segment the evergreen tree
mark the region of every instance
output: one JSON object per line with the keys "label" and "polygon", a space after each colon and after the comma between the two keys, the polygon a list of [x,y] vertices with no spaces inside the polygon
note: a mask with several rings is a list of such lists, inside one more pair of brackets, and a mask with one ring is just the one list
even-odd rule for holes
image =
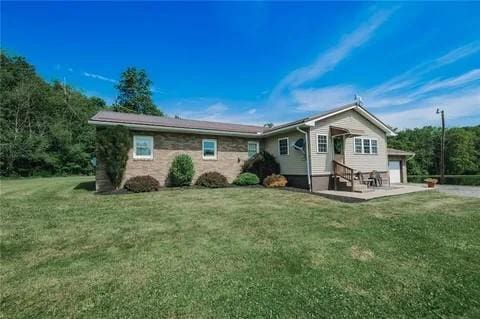
{"label": "evergreen tree", "polygon": [[153,104],[151,87],[152,82],[148,77],[144,69],[140,69],[140,70],[134,67],[128,67],[121,75],[120,81],[116,86],[119,92],[116,103],[114,106],[114,110],[121,112],[129,112],[143,114],[163,116],[163,113]]}

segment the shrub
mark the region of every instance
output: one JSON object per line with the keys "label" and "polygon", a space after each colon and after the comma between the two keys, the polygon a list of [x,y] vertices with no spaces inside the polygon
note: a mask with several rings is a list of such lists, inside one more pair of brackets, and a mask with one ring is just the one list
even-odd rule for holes
{"label": "shrub", "polygon": [[139,176],[133,177],[127,180],[124,186],[124,188],[132,192],[138,193],[140,192],[144,192],[157,191],[160,187],[158,180],[157,180],[151,176],[147,175],[145,176]]}
{"label": "shrub", "polygon": [[257,175],[256,175],[252,173],[247,172],[240,174],[233,182],[234,184],[243,186],[244,185],[254,185],[259,184],[260,181]]}
{"label": "shrub", "polygon": [[243,164],[242,169],[243,172],[249,172],[254,174],[258,176],[262,180],[268,176],[275,174],[280,174],[280,166],[273,155],[265,151],[261,151],[249,159]]}
{"label": "shrub", "polygon": [[105,170],[108,177],[113,186],[118,189],[122,181],[128,157],[128,152],[131,147],[131,138],[129,130],[124,126],[111,126],[97,130],[97,155],[101,163],[105,166]]}
{"label": "shrub", "polygon": [[284,176],[274,174],[267,177],[263,180],[263,185],[266,187],[285,187],[288,181],[287,180]]}
{"label": "shrub", "polygon": [[225,176],[217,172],[206,172],[199,176],[196,182],[196,185],[205,187],[214,188],[219,188],[228,186],[228,182]]}
{"label": "shrub", "polygon": [[189,155],[185,154],[180,155],[176,156],[172,163],[169,174],[169,181],[172,186],[188,186],[191,184],[193,177],[195,173],[194,166],[192,159]]}

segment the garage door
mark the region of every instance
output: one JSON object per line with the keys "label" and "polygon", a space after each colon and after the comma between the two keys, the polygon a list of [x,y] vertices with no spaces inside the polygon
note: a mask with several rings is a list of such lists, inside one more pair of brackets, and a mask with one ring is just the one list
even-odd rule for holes
{"label": "garage door", "polygon": [[390,182],[393,183],[401,183],[401,178],[400,161],[389,161],[389,166]]}

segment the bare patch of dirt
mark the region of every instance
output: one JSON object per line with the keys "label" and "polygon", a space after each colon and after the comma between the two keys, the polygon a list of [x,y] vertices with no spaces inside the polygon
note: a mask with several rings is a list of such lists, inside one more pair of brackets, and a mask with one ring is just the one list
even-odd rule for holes
{"label": "bare patch of dirt", "polygon": [[355,245],[351,247],[351,254],[352,258],[358,260],[363,261],[367,261],[372,259],[373,257],[374,259],[374,254],[372,250],[362,248],[358,246]]}

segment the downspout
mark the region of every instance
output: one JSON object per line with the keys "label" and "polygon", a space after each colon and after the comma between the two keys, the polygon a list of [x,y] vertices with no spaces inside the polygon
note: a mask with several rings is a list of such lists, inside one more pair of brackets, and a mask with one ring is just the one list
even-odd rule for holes
{"label": "downspout", "polygon": [[298,125],[296,128],[299,132],[304,134],[305,142],[305,147],[307,170],[307,178],[308,182],[309,192],[312,192],[310,169],[310,163],[309,144],[308,132],[302,130]]}

